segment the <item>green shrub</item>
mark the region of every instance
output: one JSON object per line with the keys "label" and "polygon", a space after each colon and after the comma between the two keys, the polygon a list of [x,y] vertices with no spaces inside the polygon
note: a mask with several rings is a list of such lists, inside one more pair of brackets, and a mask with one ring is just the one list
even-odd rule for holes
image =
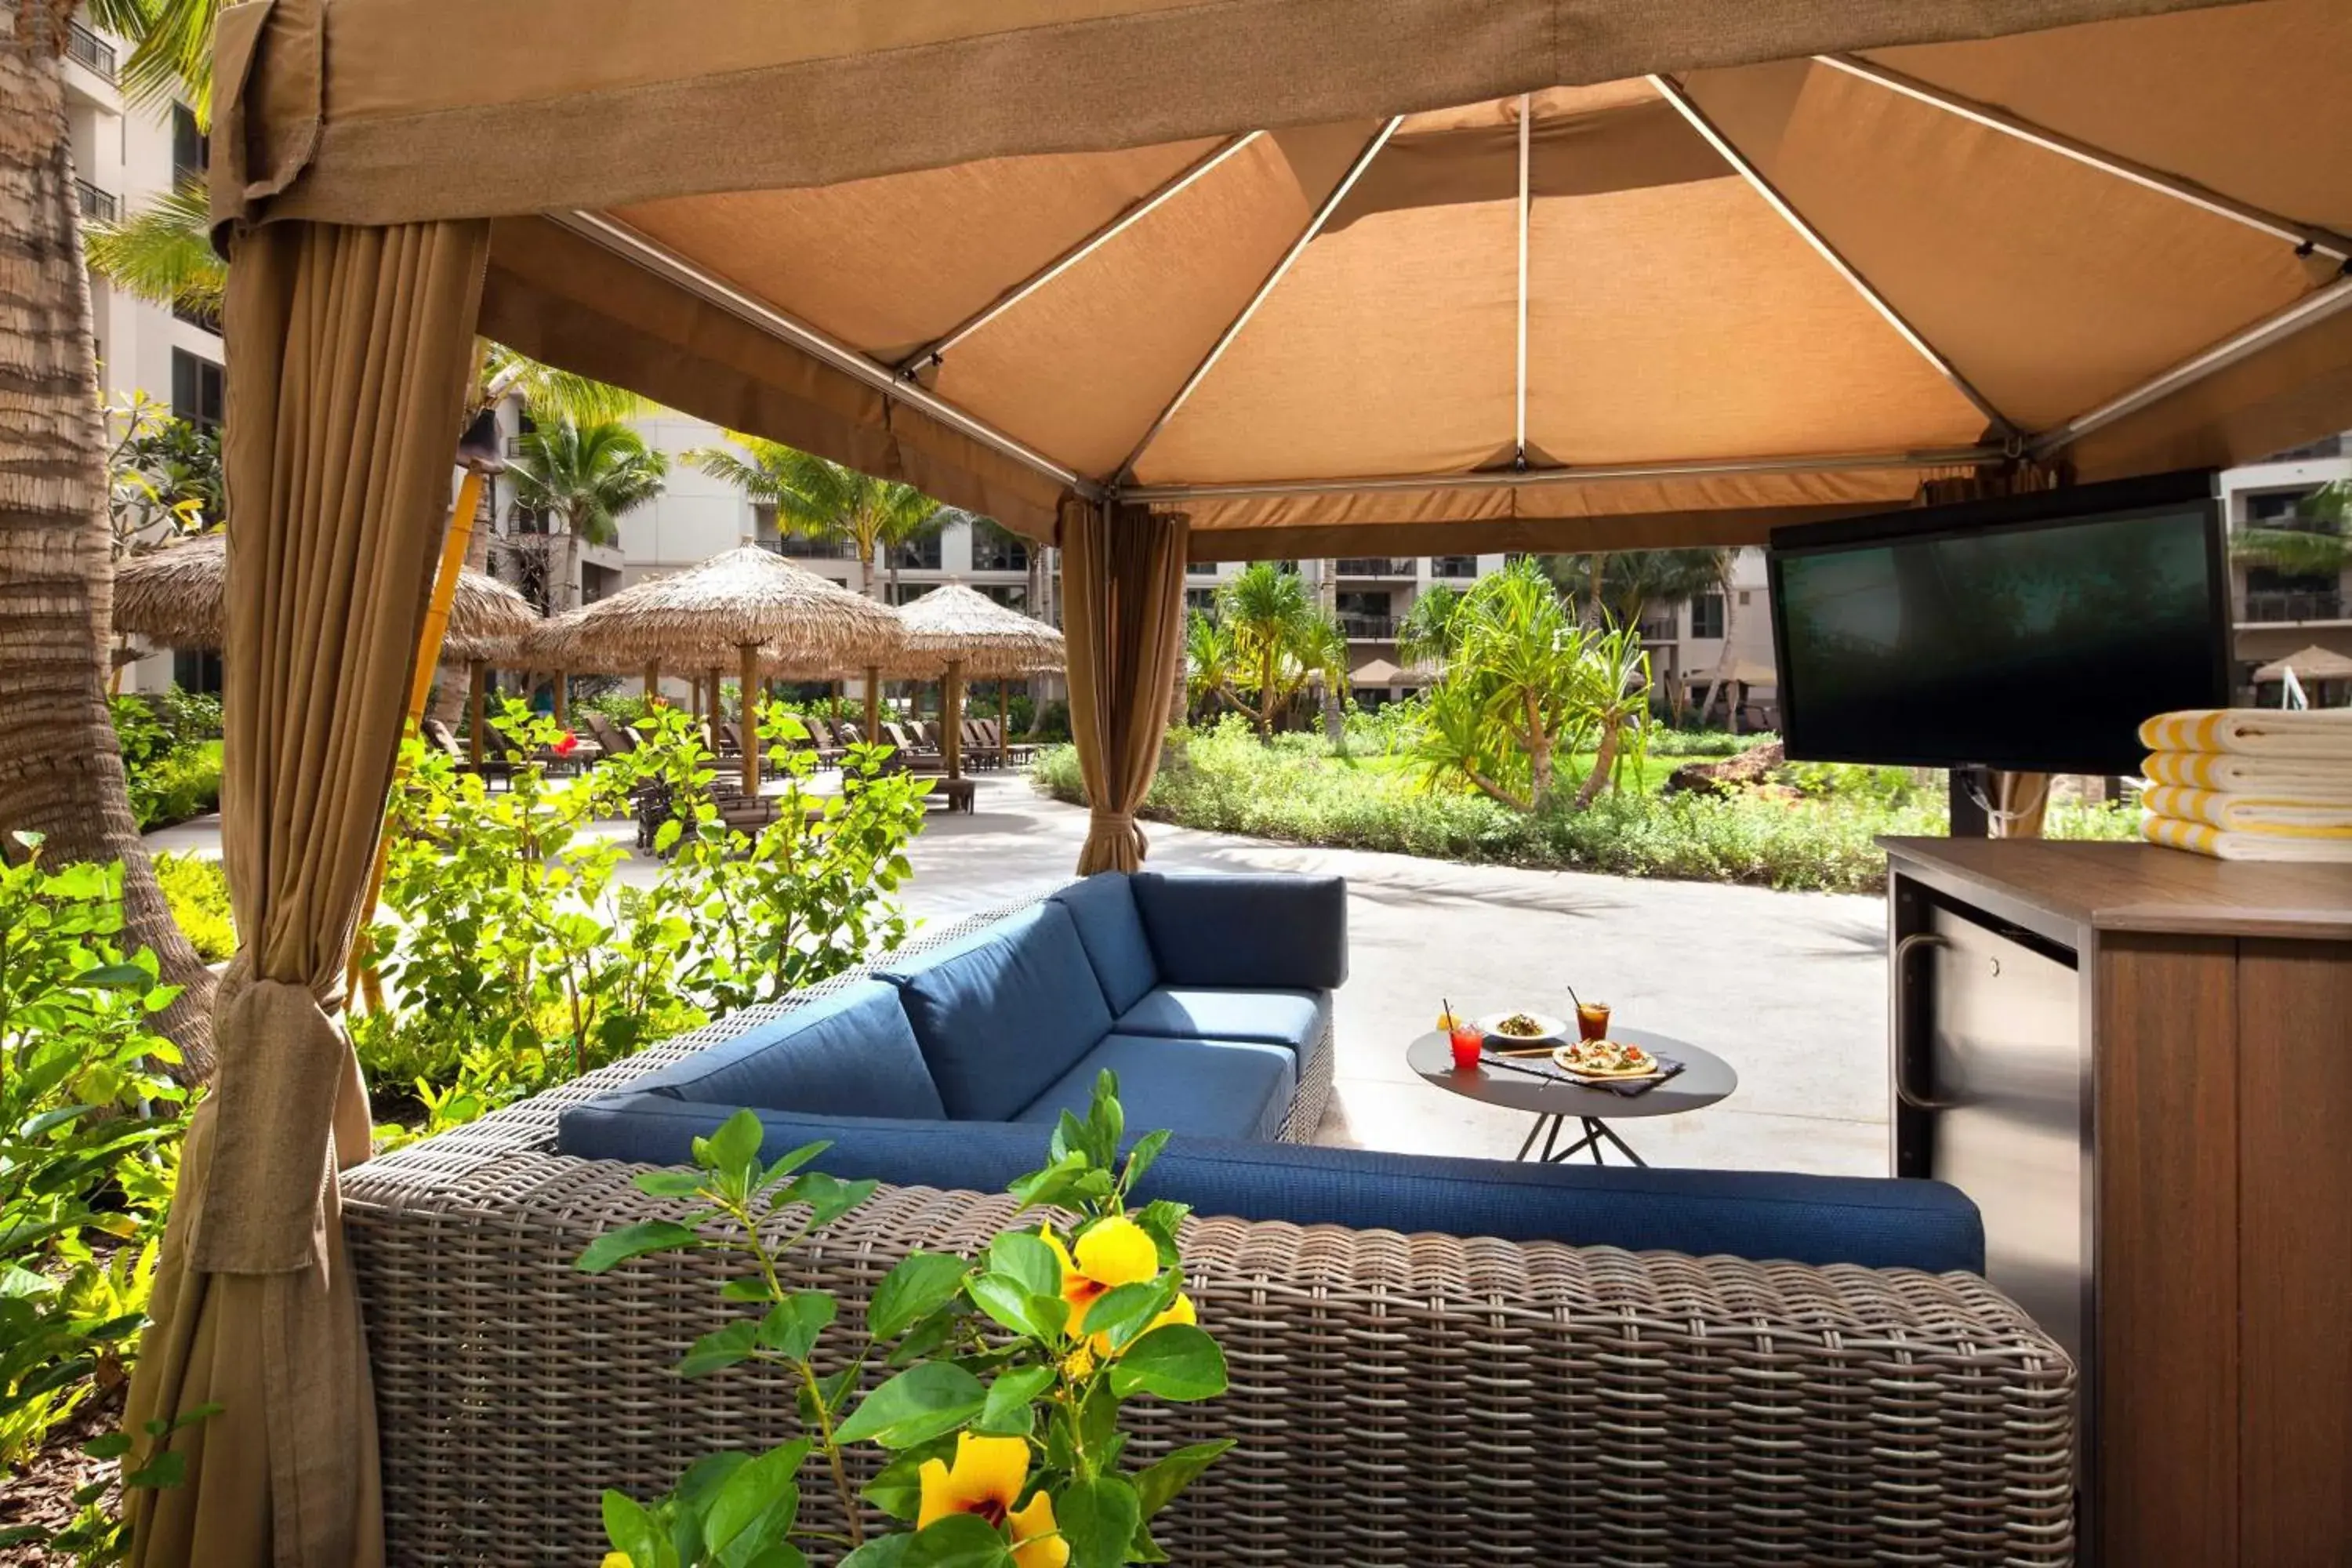
{"label": "green shrub", "polygon": [[174,825],[217,808],[221,771],[220,712],[218,700],[174,689],[158,697],[113,695],[108,699],[135,822],[142,831]]}
{"label": "green shrub", "polygon": [[1734,756],[1759,745],[1779,741],[1777,733],[1761,731],[1736,734],[1721,730],[1685,731],[1660,726],[1652,731],[1648,746],[1652,755],[1685,758],[1710,758]]}
{"label": "green shrub", "polygon": [[13,866],[0,858],[0,1474],[26,1458],[102,1384],[114,1387],[136,1347],[174,1166],[170,1154],[183,1127],[183,1092],[154,1067],[178,1059],[173,1047],[149,1030],[148,1016],[169,1005],[178,988],[160,984],[152,953],[120,952],[121,866],[71,865],[51,871],[40,863],[38,835],[16,834],[25,853]]}
{"label": "green shrub", "polygon": [[[1211,727],[1176,732],[1174,764],[1161,771],[1144,806],[1145,816],[1193,827],[1295,842],[1397,852],[1455,860],[1843,891],[1874,891],[1884,876],[1884,856],[1871,841],[1877,834],[1942,834],[1947,826],[1942,787],[1914,789],[1903,770],[1838,769],[1817,775],[1818,799],[1749,794],[1725,798],[1636,793],[1604,795],[1581,812],[1558,802],[1527,814],[1465,791],[1425,791],[1388,758],[1334,755],[1319,736],[1289,733],[1262,746],[1236,716]],[[2129,837],[2137,832],[2137,810],[2063,802],[2052,807],[2046,830],[2053,837]],[[1068,802],[1083,799],[1075,752],[1064,746],[1043,753],[1032,776],[1040,791]]]}
{"label": "green shrub", "polygon": [[143,767],[131,772],[127,782],[134,817],[142,831],[173,826],[217,810],[221,784],[223,742],[215,739],[169,751]]}
{"label": "green shrub", "polygon": [[230,899],[225,874],[218,861],[195,855],[163,852],[153,857],[154,873],[179,927],[205,963],[220,963],[233,956],[236,942]]}

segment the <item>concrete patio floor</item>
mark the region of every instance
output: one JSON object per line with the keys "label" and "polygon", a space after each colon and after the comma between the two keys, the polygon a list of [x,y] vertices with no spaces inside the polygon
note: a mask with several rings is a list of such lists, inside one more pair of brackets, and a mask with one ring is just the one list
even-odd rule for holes
{"label": "concrete patio floor", "polygon": [[[1528,1118],[1481,1106],[1422,1081],[1403,1062],[1408,1042],[1430,1027],[1444,995],[1470,1014],[1517,1007],[1567,1013],[1566,984],[1614,1007],[1616,1021],[1688,1039],[1727,1058],[1741,1075],[1738,1093],[1709,1110],[1655,1120],[1621,1118],[1616,1130],[1652,1163],[1882,1175],[1887,1169],[1884,909],[1878,899],[1461,865],[1388,854],[1307,847],[1149,824],[1153,868],[1337,872],[1349,880],[1350,978],[1337,1002],[1337,1091],[1320,1141],[1388,1150],[1509,1158],[1519,1146]],[[902,896],[912,916],[945,921],[1042,894],[1069,877],[1085,831],[1085,812],[1036,795],[1021,774],[981,773],[973,815],[934,813],[909,851],[917,874]],[[149,836],[150,847],[217,853],[217,821],[208,818]]]}

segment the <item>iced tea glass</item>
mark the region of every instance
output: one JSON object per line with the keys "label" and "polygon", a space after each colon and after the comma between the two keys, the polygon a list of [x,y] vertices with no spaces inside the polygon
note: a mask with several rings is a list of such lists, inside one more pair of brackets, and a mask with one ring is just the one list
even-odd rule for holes
{"label": "iced tea glass", "polygon": [[1580,1039],[1588,1041],[1607,1039],[1612,1009],[1607,1004],[1584,1004],[1579,1003],[1576,1009]]}

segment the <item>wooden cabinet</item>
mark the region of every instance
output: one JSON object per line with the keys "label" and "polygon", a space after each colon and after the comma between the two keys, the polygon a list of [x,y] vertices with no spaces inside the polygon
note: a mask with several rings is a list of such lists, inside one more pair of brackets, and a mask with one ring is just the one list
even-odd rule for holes
{"label": "wooden cabinet", "polygon": [[2221,863],[2144,845],[1889,838],[1895,1170],[1946,1177],[1977,1196],[1988,1217],[1988,1271],[2076,1351],[2083,1369],[2085,1559],[2119,1568],[2239,1563],[2273,1568],[2352,1563],[2352,868]]}

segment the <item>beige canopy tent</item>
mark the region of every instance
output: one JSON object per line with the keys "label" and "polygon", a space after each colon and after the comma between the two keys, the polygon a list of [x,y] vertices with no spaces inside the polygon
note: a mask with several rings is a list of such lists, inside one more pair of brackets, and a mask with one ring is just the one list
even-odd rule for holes
{"label": "beige canopy tent", "polygon": [[1435,671],[1422,666],[1402,667],[1388,659],[1376,658],[1355,668],[1350,676],[1350,683],[1355,687],[1378,689],[1405,687],[1424,687],[1434,683],[1439,677]]}
{"label": "beige canopy tent", "polygon": [[893,673],[935,676],[941,680],[942,750],[950,778],[961,776],[961,722],[964,683],[971,679],[999,679],[998,749],[1001,761],[1006,748],[1003,732],[1006,717],[1003,679],[1066,666],[1066,644],[1062,634],[1045,623],[1005,606],[966,585],[951,582],[928,592],[899,608],[907,639]]}
{"label": "beige canopy tent", "polygon": [[1907,502],[1928,479],[1994,488],[2238,461],[2352,425],[2352,16],[2337,0],[941,0],[929,4],[509,0],[489,27],[475,0],[257,0],[225,11],[216,35],[213,206],[229,253],[227,474],[238,520],[231,551],[225,852],[244,951],[221,994],[219,1090],[198,1110],[132,1403],[134,1420],[219,1402],[225,1413],[173,1434],[189,1484],[135,1496],[141,1563],[374,1564],[383,1525],[361,1325],[341,1263],[333,1168],[365,1154],[365,1092],[327,1009],[365,887],[448,493],[472,334],[893,479],[1062,546],[1073,728],[1093,814],[1080,869],[1131,866],[1178,654],[1184,560],[1746,542],[1780,522]]}

